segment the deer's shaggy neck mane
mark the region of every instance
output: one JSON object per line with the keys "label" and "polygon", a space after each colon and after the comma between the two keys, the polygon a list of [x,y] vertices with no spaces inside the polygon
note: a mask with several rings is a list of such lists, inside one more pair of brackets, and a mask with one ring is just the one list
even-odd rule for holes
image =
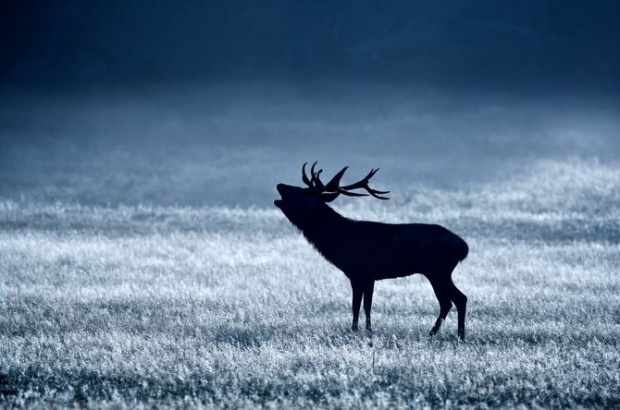
{"label": "deer's shaggy neck mane", "polygon": [[316,212],[312,213],[304,222],[304,226],[296,225],[306,238],[320,253],[328,259],[330,259],[330,255],[326,254],[331,247],[330,244],[339,240],[339,236],[344,232],[343,227],[354,222],[340,214],[327,205],[323,204],[316,208]]}

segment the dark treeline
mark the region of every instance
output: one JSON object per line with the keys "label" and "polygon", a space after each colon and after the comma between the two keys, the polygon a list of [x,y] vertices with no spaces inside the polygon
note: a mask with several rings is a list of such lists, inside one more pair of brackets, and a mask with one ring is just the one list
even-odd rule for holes
{"label": "dark treeline", "polygon": [[184,0],[120,0],[92,1],[2,0],[0,12],[0,80],[5,83],[30,84],[118,81],[122,82],[236,78],[365,78],[406,81],[501,82],[517,84],[547,82],[562,84],[615,83],[620,71],[620,55],[617,44],[620,33],[620,4],[614,0],[524,0],[520,1],[398,0],[388,2],[380,0]]}

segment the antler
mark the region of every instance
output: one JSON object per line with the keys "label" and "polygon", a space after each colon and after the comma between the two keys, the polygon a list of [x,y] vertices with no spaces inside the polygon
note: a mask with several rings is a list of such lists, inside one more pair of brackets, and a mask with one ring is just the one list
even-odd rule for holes
{"label": "antler", "polygon": [[389,193],[389,191],[380,191],[372,189],[368,186],[369,180],[375,175],[379,168],[376,169],[373,169],[368,173],[366,177],[359,181],[353,184],[348,185],[343,187],[339,187],[338,191],[343,194],[349,196],[366,196],[366,194],[362,194],[350,192],[347,192],[350,190],[362,188],[364,189],[372,196],[379,199],[386,200],[390,198],[379,196],[384,195]]}
{"label": "antler", "polygon": [[[304,163],[302,167],[302,180],[309,188],[319,193],[336,193],[354,197],[366,196],[370,195],[376,198],[384,200],[388,200],[389,198],[381,196],[389,193],[389,191],[380,191],[372,189],[368,185],[369,181],[376,173],[379,169],[372,169],[366,177],[356,183],[345,186],[340,186],[340,180],[349,167],[347,165],[337,173],[327,184],[323,184],[320,178],[320,174],[324,171],[321,169],[315,172],[316,160],[311,167],[311,178],[309,179],[306,174],[305,167],[308,163]],[[369,194],[354,192],[349,192],[355,189],[365,189]]]}
{"label": "antler", "polygon": [[305,184],[310,188],[317,191],[321,192],[325,192],[325,186],[320,180],[320,174],[324,171],[320,168],[318,172],[315,172],[315,167],[318,161],[315,161],[311,167],[311,179],[308,179],[305,169],[307,162],[303,164],[302,169],[302,179]]}

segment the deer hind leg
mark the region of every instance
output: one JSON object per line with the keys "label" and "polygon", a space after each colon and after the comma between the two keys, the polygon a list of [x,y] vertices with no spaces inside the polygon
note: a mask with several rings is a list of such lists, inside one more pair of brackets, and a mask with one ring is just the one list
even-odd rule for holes
{"label": "deer hind leg", "polygon": [[351,281],[352,291],[352,315],[353,313],[352,328],[353,332],[358,330],[359,315],[363,294],[364,289],[361,283]]}
{"label": "deer hind leg", "polygon": [[437,334],[452,307],[452,303],[450,295],[449,288],[444,282],[435,281],[431,281],[432,286],[440,305],[440,312],[438,317],[434,325],[429,334],[432,337]]}
{"label": "deer hind leg", "polygon": [[371,315],[372,301],[374,289],[374,282],[372,280],[365,284],[363,292],[364,296],[363,297],[365,317],[366,319],[366,330],[370,332],[372,331],[371,324]]}
{"label": "deer hind leg", "polygon": [[454,303],[457,309],[458,315],[458,335],[459,339],[464,340],[465,338],[465,322],[466,310],[467,298],[454,284],[450,279],[450,298]]}

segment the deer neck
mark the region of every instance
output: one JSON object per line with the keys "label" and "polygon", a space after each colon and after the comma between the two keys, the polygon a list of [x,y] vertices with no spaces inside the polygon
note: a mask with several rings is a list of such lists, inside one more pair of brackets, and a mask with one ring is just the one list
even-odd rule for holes
{"label": "deer neck", "polygon": [[337,212],[327,205],[319,207],[308,221],[309,223],[302,227],[298,226],[308,241],[325,256],[325,250],[330,248],[330,244],[336,242],[343,231],[343,226],[352,222]]}

